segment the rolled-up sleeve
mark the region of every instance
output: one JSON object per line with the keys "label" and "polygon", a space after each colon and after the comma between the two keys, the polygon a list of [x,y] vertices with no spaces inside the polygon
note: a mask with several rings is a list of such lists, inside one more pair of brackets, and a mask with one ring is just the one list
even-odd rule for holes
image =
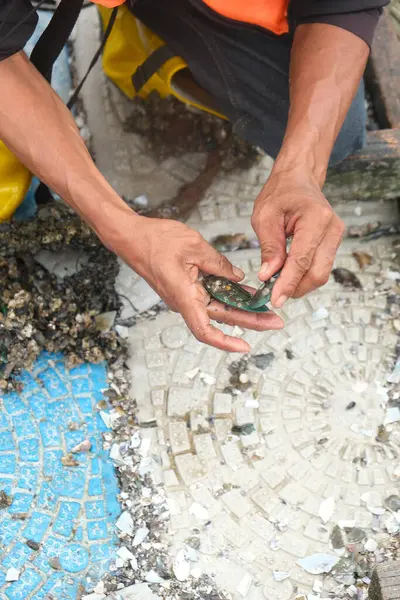
{"label": "rolled-up sleeve", "polygon": [[291,5],[291,18],[295,26],[302,24],[309,23],[324,23],[334,25],[340,27],[349,31],[361,38],[370,46],[371,46],[375,30],[384,6],[389,4],[391,0],[292,0]]}
{"label": "rolled-up sleeve", "polygon": [[38,18],[36,12],[32,12],[32,3],[28,0],[0,0],[0,61],[5,59],[22,50],[29,39],[35,30]]}

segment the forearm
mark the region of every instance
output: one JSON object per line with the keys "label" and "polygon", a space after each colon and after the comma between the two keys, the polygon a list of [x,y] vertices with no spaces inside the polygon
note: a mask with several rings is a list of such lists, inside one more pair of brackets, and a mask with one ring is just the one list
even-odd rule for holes
{"label": "forearm", "polygon": [[0,138],[31,171],[57,193],[91,225],[101,237],[104,229],[112,227],[111,215],[121,211],[130,210],[106,181],[94,164],[70,113],[60,99],[32,65],[22,52],[0,62],[0,87],[8,92],[0,96]]}
{"label": "forearm", "polygon": [[368,45],[359,37],[341,28],[326,24],[314,23],[299,26],[296,31],[291,56],[290,85],[290,110],[287,128],[283,144],[275,165],[275,172],[299,167],[311,173],[322,187],[324,182],[331,152],[348,110],[355,95],[364,71],[369,52]]}

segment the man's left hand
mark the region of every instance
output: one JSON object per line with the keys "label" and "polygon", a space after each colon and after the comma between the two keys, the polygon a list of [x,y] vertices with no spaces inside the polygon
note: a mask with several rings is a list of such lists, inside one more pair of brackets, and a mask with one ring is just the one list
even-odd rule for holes
{"label": "man's left hand", "polygon": [[[323,285],[328,281],[337,250],[341,242],[345,228],[343,222],[334,212],[321,191],[317,181],[312,174],[307,174],[296,168],[292,170],[273,172],[256,200],[252,218],[252,225],[260,241],[262,264],[259,275],[260,281],[266,281],[283,266],[282,272],[274,287],[271,301],[274,308],[279,308],[291,297],[298,298]],[[289,235],[293,237],[289,253],[286,256],[286,239]]]}

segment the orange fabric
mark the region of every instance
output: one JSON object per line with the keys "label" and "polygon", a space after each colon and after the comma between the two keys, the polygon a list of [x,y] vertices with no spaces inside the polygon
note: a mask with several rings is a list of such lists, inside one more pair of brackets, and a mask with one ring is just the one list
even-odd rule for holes
{"label": "orange fabric", "polygon": [[287,11],[289,0],[203,0],[209,7],[224,16],[235,20],[257,25],[269,30],[278,35],[288,32]]}
{"label": "orange fabric", "polygon": [[92,2],[103,6],[109,8],[113,8],[121,5],[124,4],[125,0],[91,0]]}

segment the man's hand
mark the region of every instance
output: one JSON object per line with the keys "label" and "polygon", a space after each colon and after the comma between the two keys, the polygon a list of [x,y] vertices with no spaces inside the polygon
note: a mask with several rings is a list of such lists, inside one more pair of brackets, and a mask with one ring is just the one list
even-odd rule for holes
{"label": "man's hand", "polygon": [[[261,247],[262,266],[259,275],[260,280],[266,281],[284,265],[282,273],[274,286],[271,300],[274,307],[280,308],[288,298],[301,296],[325,284],[328,280],[336,253],[344,232],[344,224],[335,214],[322,193],[318,184],[313,177],[309,177],[295,171],[285,172],[272,174],[256,201],[252,218],[252,225],[259,239]],[[286,258],[286,238],[292,235],[293,239],[288,256]]]}
{"label": "man's hand", "polygon": [[[344,225],[334,213],[321,191],[325,179],[330,157],[335,141],[359,84],[369,52],[367,44],[354,34],[338,27],[321,23],[311,23],[297,27],[291,54],[290,83],[290,108],[287,126],[282,146],[269,179],[256,201],[252,222],[261,244],[263,266],[259,274],[260,280],[267,280],[284,265],[282,273],[274,287],[271,300],[274,307],[280,308],[289,297],[299,297],[324,284],[328,279],[337,249],[344,233]],[[292,235],[293,239],[289,253],[286,259],[286,237]]]}
{"label": "man's hand", "polygon": [[111,228],[107,224],[106,231],[98,232],[103,242],[115,252],[150,284],[172,310],[181,313],[194,336],[200,341],[223,350],[235,352],[248,352],[250,348],[249,344],[241,339],[226,335],[210,323],[211,319],[224,323],[260,331],[283,328],[283,321],[272,312],[265,314],[249,313],[227,307],[216,301],[212,301],[198,278],[200,272],[223,276],[234,281],[239,281],[244,277],[244,273],[234,266],[211,246],[206,241],[200,234],[181,223],[170,220],[152,219],[141,217],[126,211],[121,217],[120,222],[113,225],[112,230],[119,233],[115,236],[110,234]]}

